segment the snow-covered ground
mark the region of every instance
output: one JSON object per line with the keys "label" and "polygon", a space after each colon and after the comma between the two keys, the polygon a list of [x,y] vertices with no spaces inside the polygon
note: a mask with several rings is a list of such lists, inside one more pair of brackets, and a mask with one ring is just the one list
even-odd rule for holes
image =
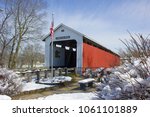
{"label": "snow-covered ground", "polygon": [[40,83],[45,83],[48,85],[42,84],[38,84],[34,82],[36,81],[25,83],[27,82],[24,82],[22,88],[22,92],[27,91],[35,90],[49,87],[53,87],[56,85],[49,85],[52,83],[61,83],[59,82],[63,83],[62,82],[70,81],[73,79],[71,77],[65,76],[58,76],[60,77],[49,78],[42,80],[40,80]]}
{"label": "snow-covered ground", "polygon": [[73,79],[71,77],[67,76],[56,76],[58,77],[48,78],[43,79],[45,80],[41,79],[40,82],[41,83],[60,83],[68,81],[71,81]]}
{"label": "snow-covered ground", "polygon": [[50,95],[46,97],[43,97],[37,99],[39,100],[90,100],[94,98],[95,96],[95,94],[93,93],[69,93],[65,94],[58,94]]}
{"label": "snow-covered ground", "polygon": [[53,87],[55,85],[50,85],[38,84],[34,82],[31,82],[27,83],[23,83],[22,90],[22,92],[27,91],[35,90],[49,87]]}
{"label": "snow-covered ground", "polygon": [[[95,99],[105,99],[109,100],[116,99],[145,99],[150,99],[150,56],[149,58],[143,59],[137,59],[133,58],[130,62],[127,61],[123,64],[117,67],[107,69],[101,68],[94,72],[90,70],[89,69],[85,75],[86,76],[95,77],[99,77],[101,82],[97,84],[97,90],[96,94],[92,93],[78,93],[60,94],[56,94],[45,97],[39,98],[39,100],[89,100],[94,98]],[[17,92],[20,92],[20,85],[22,88],[21,92],[39,89],[56,86],[54,85],[45,85],[45,84],[58,83],[64,82],[66,81],[70,81],[73,79],[70,77],[62,76],[51,78],[44,79],[40,79],[40,83],[46,83],[44,84],[40,84],[35,83],[35,80],[32,80],[32,82],[21,82],[20,77],[13,72],[5,69],[0,69],[1,80],[0,81],[0,88],[1,96],[3,94],[3,95],[17,94]],[[2,96],[1,97],[1,99],[5,99],[5,96]],[[102,69],[103,71],[103,75],[101,74]],[[6,92],[10,93],[6,94]],[[13,89],[16,88],[15,90]],[[97,98],[95,97],[98,96]]]}
{"label": "snow-covered ground", "polygon": [[0,100],[11,100],[11,97],[10,97],[6,95],[0,95]]}

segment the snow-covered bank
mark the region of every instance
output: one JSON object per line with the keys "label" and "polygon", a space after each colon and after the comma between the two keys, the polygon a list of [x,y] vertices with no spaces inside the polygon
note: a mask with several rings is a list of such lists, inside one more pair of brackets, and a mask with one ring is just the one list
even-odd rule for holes
{"label": "snow-covered bank", "polygon": [[11,100],[11,97],[10,97],[6,95],[0,95],[0,100]]}
{"label": "snow-covered bank", "polygon": [[66,94],[58,94],[50,95],[46,97],[38,98],[38,100],[90,100],[94,98],[95,96],[95,94],[93,93],[68,93]]}

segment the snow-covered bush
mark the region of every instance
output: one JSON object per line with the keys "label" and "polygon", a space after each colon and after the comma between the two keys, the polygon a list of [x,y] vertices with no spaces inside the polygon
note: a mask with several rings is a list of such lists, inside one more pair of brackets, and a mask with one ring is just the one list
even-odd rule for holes
{"label": "snow-covered bush", "polygon": [[131,38],[127,40],[125,39],[126,40],[121,40],[122,42],[125,46],[124,50],[121,50],[120,55],[123,58],[121,59],[129,62],[129,63],[133,64],[137,71],[142,78],[148,77],[150,74],[150,40],[149,35],[146,37],[142,37],[144,36],[140,34],[132,35],[129,31],[130,37]]}
{"label": "snow-covered bush", "polygon": [[83,74],[83,75],[85,78],[89,78],[92,77],[92,69],[88,68],[87,68]]}
{"label": "snow-covered bush", "polygon": [[98,68],[94,70],[93,70],[89,68],[88,69],[87,68],[83,74],[84,77],[86,78],[90,78],[99,77],[103,76],[103,75],[105,71],[105,75],[108,71],[104,68]]}
{"label": "snow-covered bush", "polygon": [[121,40],[125,46],[126,47],[125,49],[121,51],[120,56],[121,56],[123,61],[121,62],[124,64],[118,67],[114,68],[111,69],[111,74],[104,75],[101,81],[102,82],[97,85],[97,98],[100,99],[150,99],[150,43],[149,34],[146,38],[141,35],[142,34],[138,34],[134,37],[129,31],[130,37],[130,39],[126,40]]}
{"label": "snow-covered bush", "polygon": [[11,100],[11,97],[10,97],[6,95],[0,95],[0,100]]}
{"label": "snow-covered bush", "polygon": [[21,78],[19,78],[19,76],[14,72],[10,70],[8,70],[4,68],[0,68],[0,94],[5,95],[9,95],[9,96],[19,93],[21,90],[22,85],[21,84]]}
{"label": "snow-covered bush", "polygon": [[[134,62],[132,63],[127,62],[122,65],[118,67],[114,68],[111,69],[111,74],[107,75],[109,74],[103,76],[101,82],[97,84],[97,99],[137,99],[150,99],[150,76],[147,75],[149,75],[144,68],[144,64],[139,64],[142,62],[136,62],[140,60],[137,60],[133,59]],[[149,62],[149,58],[147,58],[147,63]],[[146,72],[146,75],[143,74]],[[144,69],[146,71],[143,71]],[[142,71],[140,71],[141,69]],[[139,67],[136,67],[137,66]]]}

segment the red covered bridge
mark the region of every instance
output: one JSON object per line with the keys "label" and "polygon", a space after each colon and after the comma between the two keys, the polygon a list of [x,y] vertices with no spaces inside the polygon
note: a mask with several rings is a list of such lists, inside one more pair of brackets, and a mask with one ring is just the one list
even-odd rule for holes
{"label": "red covered bridge", "polygon": [[[54,33],[54,56],[53,61],[54,59],[54,67],[58,68],[59,67],[75,67],[77,68],[77,72],[81,73],[85,68],[91,68],[93,69],[101,67],[107,68],[117,66],[120,64],[120,56],[115,53],[91,39],[85,35],[63,24],[60,24],[59,26],[55,28]],[[45,41],[45,64],[47,67],[51,67],[51,42],[49,34],[42,40]]]}

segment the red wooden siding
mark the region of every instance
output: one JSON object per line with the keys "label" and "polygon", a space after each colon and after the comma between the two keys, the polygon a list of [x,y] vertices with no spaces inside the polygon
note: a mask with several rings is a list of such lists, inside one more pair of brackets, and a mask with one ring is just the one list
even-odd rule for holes
{"label": "red wooden siding", "polygon": [[117,66],[120,64],[120,58],[118,56],[111,53],[107,52],[103,50],[93,46],[86,43],[83,43],[83,66],[82,64],[83,68],[87,68],[88,67],[93,69],[96,68],[102,67],[106,68],[110,67]]}

